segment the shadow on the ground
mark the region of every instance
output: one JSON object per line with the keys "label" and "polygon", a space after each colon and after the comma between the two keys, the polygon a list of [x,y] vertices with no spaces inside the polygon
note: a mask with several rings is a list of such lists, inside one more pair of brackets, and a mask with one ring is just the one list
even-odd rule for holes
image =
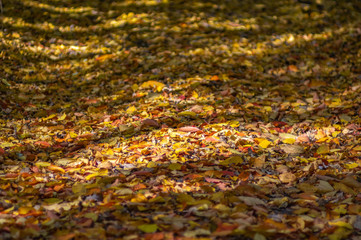
{"label": "shadow on the ground", "polygon": [[[1,45],[4,77],[11,86],[3,88],[2,113],[4,119],[31,119],[35,117],[46,117],[51,114],[77,112],[88,113],[93,111],[109,115],[123,111],[130,106],[145,103],[158,104],[156,98],[159,94],[145,90],[139,95],[133,86],[149,80],[165,83],[168,89],[162,96],[176,96],[172,99],[164,97],[161,101],[170,102],[174,112],[187,109],[197,104],[213,106],[224,111],[217,121],[239,119],[246,121],[288,121],[287,116],[296,121],[312,120],[312,115],[328,118],[341,113],[337,108],[322,109],[305,107],[301,110],[290,105],[281,106],[279,103],[300,101],[302,105],[307,105],[307,99],[314,98],[322,105],[331,97],[341,95],[349,90],[350,86],[359,81],[361,71],[357,64],[360,34],[358,25],[360,18],[352,9],[358,7],[359,2],[325,1],[323,5],[310,1],[261,1],[255,5],[252,1],[197,1],[193,2],[182,1],[141,3],[122,1],[37,1],[27,0],[7,2],[4,6],[4,30]],[[265,93],[272,97],[267,102],[277,114],[263,111],[256,101],[263,101]],[[215,119],[211,117],[201,117],[195,120],[188,119],[197,125]],[[234,106],[242,107],[242,114],[229,111]],[[209,81],[214,75],[221,76],[219,81]],[[349,108],[355,108],[354,114],[358,114],[356,101]],[[191,99],[194,91],[200,95],[198,99]],[[148,109],[154,108],[149,104]]]}

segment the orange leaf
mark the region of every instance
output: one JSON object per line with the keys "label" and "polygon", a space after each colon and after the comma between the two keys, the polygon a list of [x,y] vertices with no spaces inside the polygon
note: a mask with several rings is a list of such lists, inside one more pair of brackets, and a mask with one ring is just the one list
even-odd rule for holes
{"label": "orange leaf", "polygon": [[58,185],[54,186],[54,190],[57,192],[64,188],[65,184],[60,184],[62,185]]}
{"label": "orange leaf", "polygon": [[294,72],[298,72],[299,71],[297,66],[293,65],[289,65],[288,68],[288,70]]}
{"label": "orange leaf", "polygon": [[97,61],[103,62],[104,61],[113,57],[113,54],[107,54],[100,56],[95,59]]}
{"label": "orange leaf", "polygon": [[158,232],[160,233],[149,233],[145,235],[145,240],[161,240],[165,239],[164,233],[162,232]]}
{"label": "orange leaf", "polygon": [[72,239],[77,235],[74,233],[70,233],[68,234],[57,237],[59,238],[56,239],[61,240],[68,240]]}
{"label": "orange leaf", "polygon": [[133,191],[135,191],[147,188],[147,186],[145,184],[141,183],[139,184],[138,184],[133,187]]}
{"label": "orange leaf", "polygon": [[37,145],[38,145],[43,148],[50,147],[51,146],[48,142],[42,141],[38,141],[34,143]]}
{"label": "orange leaf", "polygon": [[211,76],[213,77],[209,80],[216,81],[220,80],[218,76],[217,75],[213,75],[215,76]]}

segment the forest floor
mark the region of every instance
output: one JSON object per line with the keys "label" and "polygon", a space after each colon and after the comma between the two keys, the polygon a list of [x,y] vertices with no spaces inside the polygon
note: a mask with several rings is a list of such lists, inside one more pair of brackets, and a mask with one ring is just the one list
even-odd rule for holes
{"label": "forest floor", "polygon": [[150,239],[154,240],[171,239],[361,239],[361,226],[361,4],[357,1],[307,1],[285,0],[244,1],[118,0],[3,0],[2,28],[0,38],[0,239]]}

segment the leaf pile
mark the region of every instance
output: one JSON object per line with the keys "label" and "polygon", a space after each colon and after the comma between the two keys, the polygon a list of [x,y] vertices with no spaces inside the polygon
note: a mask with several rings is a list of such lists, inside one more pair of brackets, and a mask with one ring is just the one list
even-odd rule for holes
{"label": "leaf pile", "polygon": [[361,4],[357,1],[241,1],[127,0],[123,1],[16,0],[5,1],[0,42],[0,201],[0,239],[40,239],[44,238],[71,239],[267,239],[354,239],[361,234],[361,111],[360,107],[361,81]]}

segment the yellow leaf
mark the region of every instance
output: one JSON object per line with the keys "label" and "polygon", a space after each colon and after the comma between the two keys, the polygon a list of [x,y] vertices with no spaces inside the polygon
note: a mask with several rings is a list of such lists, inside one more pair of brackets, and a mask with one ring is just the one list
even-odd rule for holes
{"label": "yellow leaf", "polygon": [[197,114],[191,111],[185,111],[181,112],[177,115],[181,116],[192,117],[196,117]]}
{"label": "yellow leaf", "polygon": [[51,163],[47,162],[37,162],[34,164],[38,167],[47,167],[51,165]]}
{"label": "yellow leaf", "polygon": [[294,144],[295,143],[295,139],[291,138],[287,138],[283,140],[283,143],[290,144]]}
{"label": "yellow leaf", "polygon": [[160,82],[154,81],[146,81],[148,82],[144,82],[141,86],[141,88],[155,88],[158,90],[156,91],[161,91],[164,87],[166,85]]}
{"label": "yellow leaf", "polygon": [[74,132],[69,132],[70,137],[72,138],[76,138],[78,135]]}
{"label": "yellow leaf", "polygon": [[355,168],[359,166],[359,164],[355,162],[351,163],[345,164],[345,168],[350,169],[351,169]]}
{"label": "yellow leaf", "polygon": [[62,168],[58,166],[54,165],[51,165],[47,168],[50,170],[56,172],[60,172],[65,173],[65,170]]}
{"label": "yellow leaf", "polygon": [[156,224],[141,224],[143,225],[139,225],[138,228],[140,230],[146,233],[153,233],[157,231],[158,227]]}
{"label": "yellow leaf", "polygon": [[267,112],[272,112],[272,107],[268,106],[264,106],[263,109]]}
{"label": "yellow leaf", "polygon": [[232,127],[237,127],[241,124],[240,123],[239,121],[232,120],[234,121],[229,121],[228,124]]}
{"label": "yellow leaf", "polygon": [[66,117],[67,116],[65,112],[62,116],[58,117],[58,119],[59,121],[63,121]]}
{"label": "yellow leaf", "polygon": [[331,138],[327,136],[325,137],[323,137],[317,140],[316,142],[319,143],[325,142],[329,140]]}
{"label": "yellow leaf", "polygon": [[147,168],[153,168],[157,167],[157,164],[155,162],[151,161],[147,164]]}
{"label": "yellow leaf", "polygon": [[259,146],[263,148],[266,148],[272,143],[266,139],[265,139],[263,140],[259,143]]}
{"label": "yellow leaf", "polygon": [[[336,131],[332,133],[332,137],[336,137],[340,132],[341,134],[341,131]],[[360,147],[360,149],[361,149],[361,148]]]}
{"label": "yellow leaf", "polygon": [[361,151],[361,145],[357,146],[352,149],[356,151]]}
{"label": "yellow leaf", "polygon": [[48,120],[53,118],[57,116],[56,114],[51,114],[51,115],[45,118],[42,119],[44,120]]}
{"label": "yellow leaf", "polygon": [[167,102],[162,102],[158,104],[158,107],[165,107],[169,106],[169,103]]}
{"label": "yellow leaf", "polygon": [[105,176],[108,175],[108,169],[102,169],[98,171],[98,172],[90,174],[85,177],[86,180],[89,180],[95,177],[101,176]]}
{"label": "yellow leaf", "polygon": [[137,84],[133,84],[131,88],[132,88],[133,91],[135,91],[139,89],[139,86]]}
{"label": "yellow leaf", "polygon": [[317,154],[326,154],[330,152],[329,147],[328,145],[321,145],[317,150]]}
{"label": "yellow leaf", "polygon": [[137,111],[137,110],[134,106],[132,106],[130,107],[125,111],[129,114],[131,114]]}
{"label": "yellow leaf", "polygon": [[107,151],[106,149],[105,155],[114,155],[114,151],[112,149],[108,149]]}
{"label": "yellow leaf", "polygon": [[196,99],[199,97],[198,93],[194,91],[192,93],[192,97]]}
{"label": "yellow leaf", "polygon": [[335,222],[329,222],[328,221],[329,225],[334,226],[342,227],[350,229],[353,229],[352,225],[349,223],[342,221],[337,221]]}
{"label": "yellow leaf", "polygon": [[32,210],[34,209],[31,207],[21,207],[18,209],[18,213],[21,214],[26,214]]}

